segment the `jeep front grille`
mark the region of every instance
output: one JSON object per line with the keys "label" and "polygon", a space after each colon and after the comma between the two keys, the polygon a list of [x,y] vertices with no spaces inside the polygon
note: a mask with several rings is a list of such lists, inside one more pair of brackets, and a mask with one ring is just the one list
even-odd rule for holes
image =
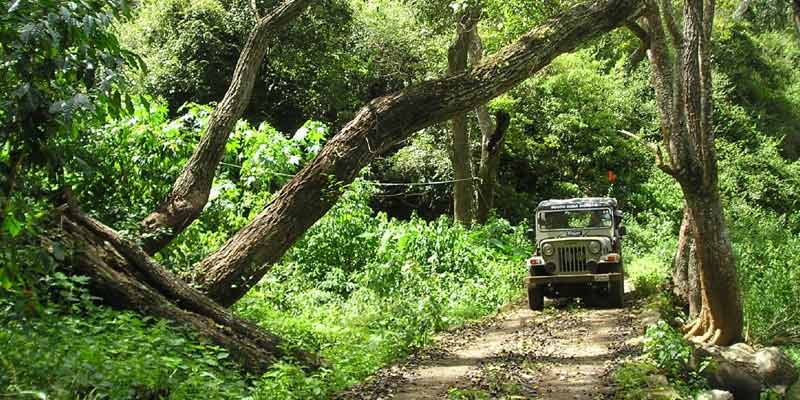
{"label": "jeep front grille", "polygon": [[583,271],[587,270],[586,265],[586,259],[587,249],[583,246],[579,245],[579,246],[558,247],[559,264],[560,263],[558,272],[563,273],[583,272]]}

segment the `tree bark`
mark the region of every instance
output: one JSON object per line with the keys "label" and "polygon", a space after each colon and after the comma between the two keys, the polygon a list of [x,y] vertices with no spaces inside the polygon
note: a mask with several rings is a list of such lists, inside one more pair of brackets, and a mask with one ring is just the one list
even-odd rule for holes
{"label": "tree bark", "polygon": [[[451,161],[454,173],[453,202],[454,220],[463,225],[471,226],[473,217],[473,196],[474,190],[472,168],[472,160],[470,148],[470,138],[466,112],[455,115],[451,120]],[[466,70],[468,53],[472,39],[472,32],[476,29],[477,17],[474,9],[470,9],[460,18],[456,28],[456,38],[448,50],[448,74],[452,76],[460,74]]]}
{"label": "tree bark", "polygon": [[306,352],[285,350],[280,339],[256,325],[238,317],[192,288],[159,265],[140,248],[120,236],[117,232],[85,215],[74,205],[62,207],[63,213],[60,217],[62,236],[58,239],[74,251],[70,264],[76,274],[89,276],[93,291],[111,306],[138,311],[143,314],[171,320],[180,326],[194,330],[227,350],[246,372],[261,374],[277,360],[286,356],[291,356],[307,366],[316,367],[320,361]]}
{"label": "tree bark", "polygon": [[486,137],[482,140],[481,157],[479,169],[479,190],[477,215],[476,215],[478,223],[483,224],[488,220],[489,213],[494,207],[494,198],[495,188],[497,184],[497,173],[502,149],[505,139],[505,135],[510,123],[510,115],[503,111],[495,113],[496,122],[494,132]]}
{"label": "tree bark", "polygon": [[165,246],[186,228],[200,215],[208,200],[210,191],[217,168],[225,152],[225,146],[231,131],[243,114],[249,103],[256,78],[272,37],[305,9],[312,0],[288,0],[278,6],[268,15],[259,19],[251,32],[238,60],[229,88],[224,97],[209,118],[208,124],[198,145],[179,176],[173,184],[170,192],[157,208],[140,222],[145,252],[153,254]]}
{"label": "tree bark", "polygon": [[249,224],[228,240],[222,247],[199,264],[190,278],[213,299],[224,305],[231,305],[247,292],[309,227],[328,211],[359,171],[383,151],[420,129],[444,121],[473,108],[505,92],[545,66],[558,55],[573,49],[579,44],[618,27],[641,12],[643,5],[640,0],[603,0],[581,4],[533,29],[483,63],[466,73],[420,84],[373,100],[367,105],[329,141],[313,162],[302,169]]}
{"label": "tree bark", "polygon": [[[662,168],[672,175],[681,186],[695,243],[695,254],[700,278],[701,304],[698,318],[687,329],[687,337],[694,337],[701,342],[728,345],[740,339],[743,325],[742,308],[736,277],[735,263],[719,193],[717,164],[713,130],[711,124],[712,105],[711,71],[709,63],[711,30],[713,25],[714,0],[687,0],[684,5],[682,34],[678,33],[672,14],[672,3],[660,0],[660,9],[653,2],[649,3],[647,16],[651,32],[651,67],[665,145],[668,151],[669,163]],[[670,66],[663,32],[665,28],[670,34],[675,55]]]}
{"label": "tree bark", "polygon": [[700,278],[695,255],[696,249],[691,228],[691,219],[688,209],[684,206],[683,218],[679,233],[678,245],[675,256],[673,260],[673,271],[672,275],[674,286],[674,293],[689,310],[689,315],[692,319],[698,317],[701,306]]}

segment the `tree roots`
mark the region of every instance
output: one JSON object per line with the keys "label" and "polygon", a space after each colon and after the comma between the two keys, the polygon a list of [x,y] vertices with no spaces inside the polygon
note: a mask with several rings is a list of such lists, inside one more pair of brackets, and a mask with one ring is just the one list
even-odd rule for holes
{"label": "tree roots", "polygon": [[708,307],[704,305],[701,310],[697,319],[683,327],[685,334],[684,338],[700,344],[709,344],[720,345],[722,337],[722,330],[718,328],[712,315]]}

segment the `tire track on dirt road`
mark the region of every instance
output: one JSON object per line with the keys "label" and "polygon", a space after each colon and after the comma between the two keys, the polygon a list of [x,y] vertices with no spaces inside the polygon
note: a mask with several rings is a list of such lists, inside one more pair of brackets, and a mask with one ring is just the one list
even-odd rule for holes
{"label": "tire track on dirt road", "polygon": [[555,306],[551,303],[544,311],[530,311],[524,302],[518,302],[505,312],[440,336],[433,347],[410,357],[402,363],[383,369],[366,382],[339,395],[338,399],[447,399],[449,393],[482,398],[527,398],[583,400],[603,398],[614,391],[608,374],[620,359],[639,350],[625,342],[641,333],[635,314],[638,310],[632,307],[620,309],[589,309],[578,307],[573,304]]}

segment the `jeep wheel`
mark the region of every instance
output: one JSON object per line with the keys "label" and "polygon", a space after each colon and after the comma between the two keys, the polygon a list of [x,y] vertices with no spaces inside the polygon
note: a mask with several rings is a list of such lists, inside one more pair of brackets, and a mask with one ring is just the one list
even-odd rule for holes
{"label": "jeep wheel", "polygon": [[542,310],[544,301],[543,290],[540,286],[532,285],[528,285],[528,302],[530,310]]}
{"label": "jeep wheel", "polygon": [[612,308],[622,308],[624,304],[624,280],[618,280],[610,282],[609,293],[609,303]]}

